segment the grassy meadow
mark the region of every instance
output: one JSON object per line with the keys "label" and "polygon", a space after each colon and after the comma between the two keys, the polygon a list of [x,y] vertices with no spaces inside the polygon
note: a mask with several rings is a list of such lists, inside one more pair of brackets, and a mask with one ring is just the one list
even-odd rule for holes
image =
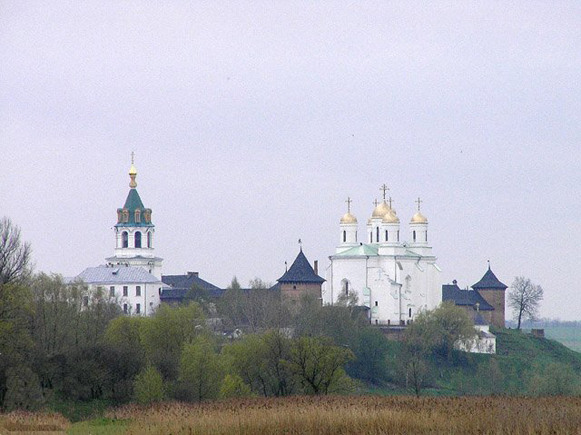
{"label": "grassy meadow", "polygon": [[563,344],[569,348],[578,352],[581,352],[581,327],[577,326],[548,326],[543,328],[545,331],[546,338],[552,339],[558,341]]}
{"label": "grassy meadow", "polygon": [[115,434],[164,435],[199,434],[212,435],[239,434],[243,435],[266,434],[328,435],[343,434],[523,434],[581,434],[581,397],[556,397],[534,398],[512,397],[432,397],[418,398],[407,396],[388,397],[370,396],[294,396],[286,398],[251,398],[194,404],[166,403],[148,407],[130,406],[110,410],[101,418],[73,424],[58,415],[17,413],[0,416],[0,427],[11,434],[32,432],[47,433],[109,435]]}

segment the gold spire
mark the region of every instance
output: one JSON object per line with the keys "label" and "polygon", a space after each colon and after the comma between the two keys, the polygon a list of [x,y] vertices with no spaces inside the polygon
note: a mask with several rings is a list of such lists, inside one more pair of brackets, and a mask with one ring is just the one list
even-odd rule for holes
{"label": "gold spire", "polygon": [[137,173],[137,172],[134,166],[134,152],[132,152],[131,155],[131,167],[129,172],[130,178],[131,180],[129,184],[130,188],[136,188],[137,184],[135,180]]}

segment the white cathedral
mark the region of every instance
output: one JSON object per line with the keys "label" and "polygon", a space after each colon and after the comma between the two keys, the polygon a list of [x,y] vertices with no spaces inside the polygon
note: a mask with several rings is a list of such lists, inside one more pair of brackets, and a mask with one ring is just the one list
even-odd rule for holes
{"label": "white cathedral", "polygon": [[393,207],[391,198],[386,199],[387,186],[383,185],[383,202],[375,202],[376,207],[366,225],[365,240],[359,240],[358,223],[350,208],[351,198],[347,199],[348,209],[340,221],[339,242],[335,254],[329,257],[331,262],[326,271],[326,282],[323,288],[323,303],[330,304],[336,303],[344,296],[357,296],[358,305],[368,308],[370,323],[381,325],[400,325],[409,323],[420,310],[433,309],[442,302],[441,270],[436,263],[437,258],[433,255],[428,236],[428,220],[420,211],[421,199],[417,201],[418,207],[409,224],[409,241],[403,241],[401,236],[400,221]]}

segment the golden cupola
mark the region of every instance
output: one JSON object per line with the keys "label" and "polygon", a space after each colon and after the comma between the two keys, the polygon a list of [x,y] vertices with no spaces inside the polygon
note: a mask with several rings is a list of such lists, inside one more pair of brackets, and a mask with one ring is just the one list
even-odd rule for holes
{"label": "golden cupola", "polygon": [[423,215],[421,214],[420,210],[420,206],[423,201],[419,198],[418,198],[416,202],[417,204],[417,211],[413,216],[411,220],[412,225],[413,224],[427,224],[428,222],[427,218]]}
{"label": "golden cupola", "polygon": [[352,201],[350,197],[348,197],[346,201],[347,205],[348,203],[348,208],[347,213],[345,213],[342,217],[340,221],[340,224],[357,224],[357,219],[351,212],[351,205]]}
{"label": "golden cupola", "polygon": [[387,213],[391,211],[391,210],[386,201],[384,200],[375,207],[372,214],[371,219],[383,219],[383,218]]}
{"label": "golden cupola", "polygon": [[428,222],[427,218],[418,211],[413,216],[411,220],[411,223],[422,224],[427,224]]}
{"label": "golden cupola", "polygon": [[400,223],[400,220],[393,209],[391,209],[383,216],[382,223],[391,224],[395,224]]}

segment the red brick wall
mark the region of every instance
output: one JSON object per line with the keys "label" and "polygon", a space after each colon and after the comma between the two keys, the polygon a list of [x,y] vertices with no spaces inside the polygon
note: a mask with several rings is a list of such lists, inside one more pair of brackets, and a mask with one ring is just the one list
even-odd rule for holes
{"label": "red brick wall", "polygon": [[285,283],[280,285],[281,293],[282,297],[294,300],[300,300],[303,295],[307,294],[315,298],[320,299],[322,298],[322,294],[321,290],[322,286],[321,284],[311,283],[303,283],[291,284]]}

